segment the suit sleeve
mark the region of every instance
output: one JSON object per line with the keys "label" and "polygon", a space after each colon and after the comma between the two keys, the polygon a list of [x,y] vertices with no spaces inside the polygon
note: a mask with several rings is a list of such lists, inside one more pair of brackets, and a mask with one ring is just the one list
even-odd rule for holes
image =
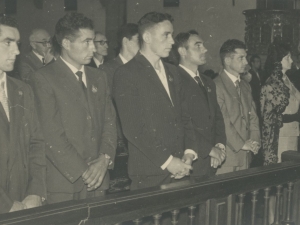
{"label": "suit sleeve", "polygon": [[27,190],[27,195],[37,195],[41,197],[46,198],[46,164],[45,149],[45,145],[44,141],[38,120],[35,106],[33,93],[29,87],[30,93],[30,112],[29,118],[30,124],[30,135],[29,158],[29,182]]}
{"label": "suit sleeve", "polygon": [[226,146],[226,139],[225,126],[223,116],[219,105],[217,100],[216,91],[216,87],[214,83],[212,81],[213,90],[212,90],[214,95],[215,107],[215,125],[214,123],[215,129],[215,144],[221,143],[222,144],[225,146]]}
{"label": "suit sleeve", "polygon": [[43,132],[45,137],[46,143],[46,156],[61,173],[72,183],[73,183],[87,170],[88,166],[84,159],[78,154],[76,148],[69,141],[66,135],[61,118],[60,112],[56,101],[56,97],[51,87],[44,76],[45,74],[36,73],[35,76],[34,90],[36,97],[37,101],[37,110]]}
{"label": "suit sleeve", "polygon": [[[260,145],[261,143],[260,132],[259,119],[257,115],[256,107],[255,103],[252,98],[251,106],[250,119],[250,139],[254,141],[257,141]],[[251,94],[250,92],[249,94]]]}
{"label": "suit sleeve", "polygon": [[227,135],[227,143],[226,143],[229,148],[235,152],[237,152],[241,150],[244,145],[246,140],[243,140],[243,139],[239,134],[230,120],[229,110],[227,108],[225,101],[224,95],[221,87],[218,86],[218,83],[216,86],[217,100],[220,107],[220,109],[222,113],[225,126],[225,131]]}
{"label": "suit sleeve", "polygon": [[171,154],[171,150],[166,147],[159,139],[155,137],[155,132],[151,127],[151,118],[146,118],[143,112],[142,102],[143,98],[140,94],[138,88],[134,84],[134,78],[130,75],[130,71],[127,71],[123,68],[118,70],[115,74],[113,82],[113,95],[121,121],[122,126],[125,137],[134,145],[154,164],[160,167],[167,161]]}
{"label": "suit sleeve", "polygon": [[[100,152],[100,153],[104,153],[110,155],[111,159],[113,163],[115,157],[117,144],[117,140],[116,119],[116,113],[113,105],[112,102],[111,96],[108,85],[106,85],[105,107],[105,117],[103,129],[101,137]],[[114,167],[111,164],[109,168],[110,168]]]}
{"label": "suit sleeve", "polygon": [[0,214],[4,213],[8,213],[12,207],[14,202],[7,194],[3,189],[4,188],[0,187],[0,203],[1,201],[0,208]]}

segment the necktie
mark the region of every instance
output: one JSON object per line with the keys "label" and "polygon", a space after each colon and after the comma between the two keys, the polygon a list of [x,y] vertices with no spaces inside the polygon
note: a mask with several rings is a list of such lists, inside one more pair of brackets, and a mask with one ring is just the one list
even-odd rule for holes
{"label": "necktie", "polygon": [[83,72],[81,71],[77,71],[75,74],[78,76],[79,80],[78,81],[83,90],[86,97],[87,97],[87,89],[82,79]]}
{"label": "necktie", "polygon": [[235,81],[235,85],[239,98],[241,94],[240,87],[240,81],[238,80]]}
{"label": "necktie", "polygon": [[201,76],[196,76],[193,78],[197,81],[198,85],[203,92],[205,96],[207,101],[208,101],[207,97],[207,93],[203,82],[200,77]]}
{"label": "necktie", "polygon": [[8,99],[5,92],[4,82],[1,82],[0,95],[0,100],[6,114],[9,121],[9,108]]}
{"label": "necktie", "polygon": [[45,58],[42,58],[42,62],[44,66],[45,64]]}

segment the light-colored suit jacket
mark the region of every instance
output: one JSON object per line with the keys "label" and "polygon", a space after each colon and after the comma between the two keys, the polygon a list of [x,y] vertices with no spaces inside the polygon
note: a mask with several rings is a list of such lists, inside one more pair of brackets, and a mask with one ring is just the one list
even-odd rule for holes
{"label": "light-colored suit jacket", "polygon": [[251,153],[241,150],[243,146],[248,139],[251,139],[260,143],[260,136],[259,121],[256,112],[255,104],[252,98],[251,92],[251,88],[249,84],[243,80],[241,80],[240,85],[241,93],[241,97],[239,97],[237,92],[235,86],[232,81],[223,70],[218,77],[214,81],[216,85],[217,98],[223,117],[225,125],[225,130],[227,138],[227,143],[226,148],[227,156],[223,166],[232,166],[245,167],[245,163],[249,165],[249,161],[251,160]]}

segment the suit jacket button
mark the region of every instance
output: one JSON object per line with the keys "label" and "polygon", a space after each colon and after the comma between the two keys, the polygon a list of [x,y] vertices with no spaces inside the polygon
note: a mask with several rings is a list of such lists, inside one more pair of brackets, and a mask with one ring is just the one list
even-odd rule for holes
{"label": "suit jacket button", "polygon": [[87,120],[90,120],[91,118],[91,116],[87,116]]}
{"label": "suit jacket button", "polygon": [[96,138],[92,137],[92,141],[95,141],[95,139]]}

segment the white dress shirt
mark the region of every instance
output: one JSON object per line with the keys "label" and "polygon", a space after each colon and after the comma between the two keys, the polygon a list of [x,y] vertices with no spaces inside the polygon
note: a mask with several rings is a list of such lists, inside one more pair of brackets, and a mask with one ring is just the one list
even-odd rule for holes
{"label": "white dress shirt", "polygon": [[82,81],[87,88],[86,73],[85,75],[84,65],[82,65],[82,66],[79,70],[71,64],[66,61],[60,56],[60,57],[66,65],[70,68],[77,80],[79,80],[79,77],[75,74],[77,71],[81,71],[82,73]]}
{"label": "white dress shirt", "polygon": [[45,58],[42,56],[38,54],[34,51],[32,51],[39,59],[43,64],[43,58],[44,60],[45,62]]}
{"label": "white dress shirt", "polygon": [[99,66],[103,64],[103,59],[101,63],[97,58],[93,57],[93,59],[98,69],[99,67]]}
{"label": "white dress shirt", "polygon": [[121,54],[120,52],[119,55],[119,56],[121,60],[123,63],[124,64],[125,64],[129,61],[125,59]]}
{"label": "white dress shirt", "polygon": [[225,69],[224,70],[224,71],[232,81],[235,87],[236,85],[236,83],[234,83],[238,80],[240,83],[241,79],[239,74],[238,77],[234,75],[233,75],[230,73]]}

